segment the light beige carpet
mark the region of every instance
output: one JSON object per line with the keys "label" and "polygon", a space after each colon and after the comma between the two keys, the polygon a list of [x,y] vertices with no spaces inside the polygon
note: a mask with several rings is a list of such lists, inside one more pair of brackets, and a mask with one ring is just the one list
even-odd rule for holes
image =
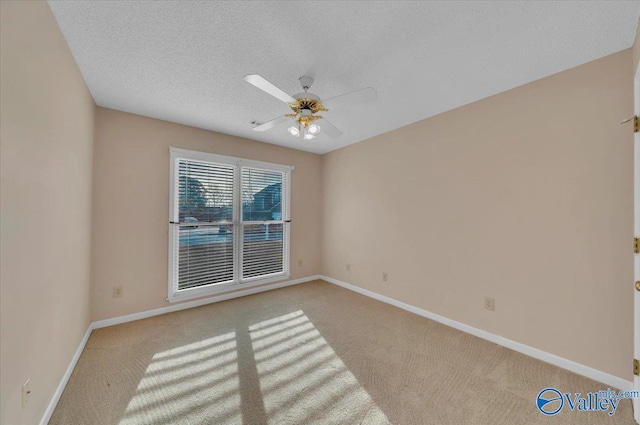
{"label": "light beige carpet", "polygon": [[633,424],[630,400],[623,400],[612,418],[601,412],[571,412],[566,407],[555,417],[545,417],[536,409],[535,400],[541,389],[552,386],[564,392],[596,392],[606,386],[483,340],[322,281],[318,281],[94,331],[53,414],[50,424],[258,424],[509,424]]}

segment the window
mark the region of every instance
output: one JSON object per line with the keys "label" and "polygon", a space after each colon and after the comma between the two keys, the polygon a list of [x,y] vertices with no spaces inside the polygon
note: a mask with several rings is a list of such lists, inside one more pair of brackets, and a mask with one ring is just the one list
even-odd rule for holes
{"label": "window", "polygon": [[179,149],[171,148],[170,153],[171,178],[169,240],[169,301],[175,301],[209,294],[238,287],[285,279],[289,276],[289,180],[292,167]]}

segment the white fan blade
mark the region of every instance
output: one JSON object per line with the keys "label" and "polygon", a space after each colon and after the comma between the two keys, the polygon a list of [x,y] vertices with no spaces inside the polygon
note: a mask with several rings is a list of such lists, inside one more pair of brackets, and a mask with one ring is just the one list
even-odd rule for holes
{"label": "white fan blade", "polygon": [[296,99],[289,95],[285,92],[280,89],[261,76],[256,74],[245,75],[244,80],[282,101],[286,103],[295,103]]}
{"label": "white fan blade", "polygon": [[377,92],[373,88],[369,87],[323,100],[322,103],[327,109],[337,108],[373,101],[377,99]]}
{"label": "white fan blade", "polygon": [[252,130],[260,132],[268,130],[284,123],[291,120],[290,118],[285,116],[282,116],[277,118],[252,128],[254,129]]}
{"label": "white fan blade", "polygon": [[327,120],[323,118],[317,122],[320,126],[322,132],[326,133],[329,137],[334,138],[340,137],[343,133],[336,127]]}

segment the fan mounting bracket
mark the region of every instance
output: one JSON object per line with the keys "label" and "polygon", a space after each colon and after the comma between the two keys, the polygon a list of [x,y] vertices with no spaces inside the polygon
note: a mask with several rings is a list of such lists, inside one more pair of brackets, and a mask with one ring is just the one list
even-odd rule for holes
{"label": "fan mounting bracket", "polygon": [[308,91],[312,85],[314,81],[315,80],[311,77],[307,76],[301,76],[299,79],[299,81],[304,91]]}

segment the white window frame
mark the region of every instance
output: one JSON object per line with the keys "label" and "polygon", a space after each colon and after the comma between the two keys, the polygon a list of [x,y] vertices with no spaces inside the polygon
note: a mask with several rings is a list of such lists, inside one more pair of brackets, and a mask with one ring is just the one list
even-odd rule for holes
{"label": "white window frame", "polygon": [[[235,290],[248,288],[269,283],[285,280],[290,277],[290,203],[291,173],[293,166],[264,162],[183,149],[170,147],[170,172],[168,236],[168,296],[167,301],[174,302]],[[229,224],[234,225],[234,265],[233,280],[228,282],[178,290],[177,269],[177,258],[179,247],[174,238],[175,225],[171,222],[178,219],[176,198],[178,191],[178,182],[176,178],[178,174],[178,163],[180,159],[194,160],[224,164],[234,166],[233,222]],[[272,171],[283,172],[282,203],[283,241],[283,272],[261,276],[242,279],[242,259],[243,223],[262,223],[262,221],[253,221],[243,222],[241,216],[242,212],[241,173],[243,167],[248,167]]]}

